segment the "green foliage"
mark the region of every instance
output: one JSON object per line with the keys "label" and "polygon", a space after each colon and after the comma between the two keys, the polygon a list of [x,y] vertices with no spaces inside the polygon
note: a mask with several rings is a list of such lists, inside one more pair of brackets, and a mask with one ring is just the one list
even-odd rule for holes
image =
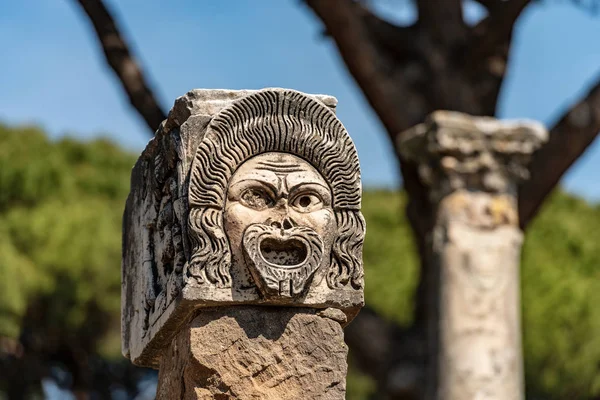
{"label": "green foliage", "polygon": [[531,394],[551,393],[554,399],[582,399],[600,395],[600,294],[600,207],[590,205],[569,195],[558,192],[553,195],[527,233],[524,249],[522,272],[522,292],[524,327],[524,341],[526,377]]}
{"label": "green foliage", "polygon": [[[31,128],[12,129],[0,125],[0,277],[0,336],[16,337],[20,331],[22,319],[30,306],[40,299],[44,298],[45,321],[52,321],[53,326],[74,330],[81,328],[91,309],[114,318],[118,327],[120,296],[120,234],[123,205],[128,191],[130,170],[136,158],[104,139],[85,143],[66,138],[56,142],[50,142],[41,131]],[[114,354],[119,352],[117,347],[109,350]],[[96,327],[100,333],[106,327]]]}
{"label": "green foliage", "polygon": [[394,320],[403,325],[409,325],[412,321],[413,302],[412,298],[419,277],[418,258],[414,248],[412,233],[404,212],[407,200],[404,193],[384,191],[366,191],[363,196],[363,214],[367,223],[367,231],[364,249],[365,281],[365,298],[367,303],[375,308],[381,315]]}
{"label": "green foliage", "polygon": [[[31,128],[10,128],[0,125],[0,278],[0,336],[18,337],[24,317],[41,304],[44,315],[37,320],[39,331],[73,335],[75,341],[85,342],[89,339],[74,336],[91,335],[105,356],[117,355],[119,346],[120,254],[121,216],[129,185],[129,174],[135,158],[108,141],[100,140],[84,143],[69,139],[52,142],[41,131]],[[549,201],[527,233],[522,266],[524,347],[528,391],[531,396],[548,399],[584,399],[600,395],[600,309],[595,305],[600,304],[600,241],[597,237],[600,226],[600,209],[559,191]],[[418,278],[418,264],[410,229],[403,212],[406,201],[405,194],[382,191],[367,191],[364,195],[364,214],[367,221],[367,235],[364,254],[366,273],[366,301],[382,315],[404,325],[411,324],[413,307],[412,299]],[[372,381],[353,370],[349,380],[348,399],[365,399],[374,388]]]}

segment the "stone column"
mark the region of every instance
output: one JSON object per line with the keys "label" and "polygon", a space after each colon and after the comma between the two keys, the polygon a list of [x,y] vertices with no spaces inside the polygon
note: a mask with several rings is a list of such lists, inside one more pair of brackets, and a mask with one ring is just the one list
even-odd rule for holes
{"label": "stone column", "polygon": [[518,221],[517,200],[517,184],[528,177],[527,165],[531,155],[546,139],[547,133],[540,124],[529,122],[507,122],[485,117],[474,117],[459,113],[439,111],[430,115],[426,122],[402,134],[398,145],[406,158],[419,164],[419,175],[429,188],[431,201],[435,210],[435,224],[428,241],[429,250],[428,261],[432,278],[430,290],[438,296],[433,299],[430,312],[432,319],[428,325],[428,346],[432,357],[428,374],[428,400],[516,400],[524,398],[520,319],[519,276],[520,253],[523,237]]}
{"label": "stone column", "polygon": [[157,399],[344,399],[347,348],[343,340],[343,327],[356,316],[363,304],[362,245],[366,226],[360,212],[361,186],[357,152],[347,132],[335,115],[336,99],[330,96],[310,95],[286,89],[267,89],[256,91],[194,90],[176,100],[175,105],[133,168],[130,194],[127,201],[123,226],[122,302],[122,353],[136,365],[159,368]]}

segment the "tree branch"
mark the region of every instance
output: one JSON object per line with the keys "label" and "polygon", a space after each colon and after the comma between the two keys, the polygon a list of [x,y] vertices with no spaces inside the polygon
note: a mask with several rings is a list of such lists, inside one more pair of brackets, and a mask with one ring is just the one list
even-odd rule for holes
{"label": "tree branch", "polygon": [[77,0],[94,27],[96,34],[104,53],[107,62],[117,76],[130,101],[131,105],[137,110],[152,132],[156,131],[162,121],[166,119],[166,115],[160,107],[141,70],[137,64],[110,13],[101,0]]}
{"label": "tree branch", "polygon": [[519,191],[519,212],[521,228],[525,228],[536,214],[544,200],[549,194],[567,170],[585,151],[597,136],[600,130],[600,78],[586,95],[586,96],[567,111],[550,131],[548,143],[535,153],[530,166],[531,178],[522,184]]}
{"label": "tree branch", "polygon": [[515,22],[523,10],[532,0],[486,0],[485,4],[489,4],[488,11],[488,16],[471,29],[470,38],[459,60],[465,67],[464,71],[469,76],[476,92],[483,115],[495,115],[498,96],[506,73],[509,60],[510,49]]}
{"label": "tree branch", "polygon": [[498,2],[503,1],[501,0],[474,0],[478,3],[484,7],[488,10],[489,10],[495,6]]}
{"label": "tree branch", "polygon": [[445,45],[453,45],[457,42],[465,38],[467,32],[462,13],[462,0],[416,0],[416,4],[419,18],[419,24],[423,26],[436,41]]}
{"label": "tree branch", "polygon": [[[448,41],[454,34],[447,33],[442,41],[435,38],[435,31],[443,28],[435,26],[434,21],[449,15],[444,28],[449,31],[466,31],[460,8],[460,1],[421,0],[422,18],[429,19],[427,23],[420,21],[412,27],[398,27],[381,20],[355,1],[349,0],[304,0],[323,23],[327,32],[335,42],[348,69],[385,127],[392,142],[399,133],[420,122],[429,113],[436,109],[454,109],[479,115],[480,108],[473,87],[466,85],[460,70],[464,64],[461,59],[454,63],[450,60],[456,49],[464,47],[464,40]],[[440,8],[434,10],[434,5],[439,3]]]}
{"label": "tree branch", "polygon": [[400,43],[410,43],[408,39],[398,41],[399,37],[407,37],[409,28],[399,28],[383,22],[379,23],[377,18],[361,5],[351,0],[306,0],[306,3],[323,23],[327,32],[335,42],[341,55],[351,74],[354,78],[393,139],[393,133],[399,133],[410,126],[397,107],[401,102],[400,95],[408,90],[403,82],[392,78],[391,70],[395,66],[385,56],[381,49],[380,37],[376,41],[373,37],[373,26],[377,24],[381,27],[380,35],[384,28],[387,35],[395,30],[396,36],[390,40]]}
{"label": "tree branch", "polygon": [[475,62],[485,60],[496,52],[500,46],[507,54],[509,45],[511,41],[514,24],[524,9],[532,0],[507,0],[505,1],[499,1],[489,8],[489,15],[481,21],[472,29],[471,40],[468,47],[470,52],[467,58],[471,62]]}

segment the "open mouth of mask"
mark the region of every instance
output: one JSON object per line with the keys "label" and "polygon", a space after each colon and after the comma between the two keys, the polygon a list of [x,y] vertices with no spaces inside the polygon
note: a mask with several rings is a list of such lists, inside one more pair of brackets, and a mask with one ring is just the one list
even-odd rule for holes
{"label": "open mouth of mask", "polygon": [[265,297],[280,297],[284,298],[295,297],[302,294],[310,283],[315,272],[321,264],[323,256],[323,241],[315,231],[306,227],[294,227],[287,229],[276,228],[262,224],[254,224],[247,228],[244,233],[243,244],[246,260],[252,275],[257,285]]}

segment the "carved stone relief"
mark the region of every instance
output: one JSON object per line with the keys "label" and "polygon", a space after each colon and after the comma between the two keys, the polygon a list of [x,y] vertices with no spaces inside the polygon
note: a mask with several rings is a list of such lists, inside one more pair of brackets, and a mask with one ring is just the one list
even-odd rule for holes
{"label": "carved stone relief", "polygon": [[265,298],[293,299],[304,293],[319,267],[329,265],[329,260],[324,256],[331,253],[331,244],[337,233],[337,225],[332,205],[331,190],[322,175],[309,163],[288,153],[271,152],[256,156],[245,162],[234,174],[229,184],[224,219],[224,226],[231,246],[233,264],[246,265],[252,278],[252,283],[256,284]]}
{"label": "carved stone relief", "polygon": [[363,304],[362,244],[366,227],[360,211],[361,189],[357,152],[345,129],[334,113],[335,99],[328,96],[317,96],[284,89],[267,89],[258,91],[195,90],[177,100],[173,109],[134,167],[130,194],[124,216],[123,257],[123,353],[139,365],[156,366],[160,351],[183,323],[199,308],[243,304],[280,304],[340,309],[350,321]]}

